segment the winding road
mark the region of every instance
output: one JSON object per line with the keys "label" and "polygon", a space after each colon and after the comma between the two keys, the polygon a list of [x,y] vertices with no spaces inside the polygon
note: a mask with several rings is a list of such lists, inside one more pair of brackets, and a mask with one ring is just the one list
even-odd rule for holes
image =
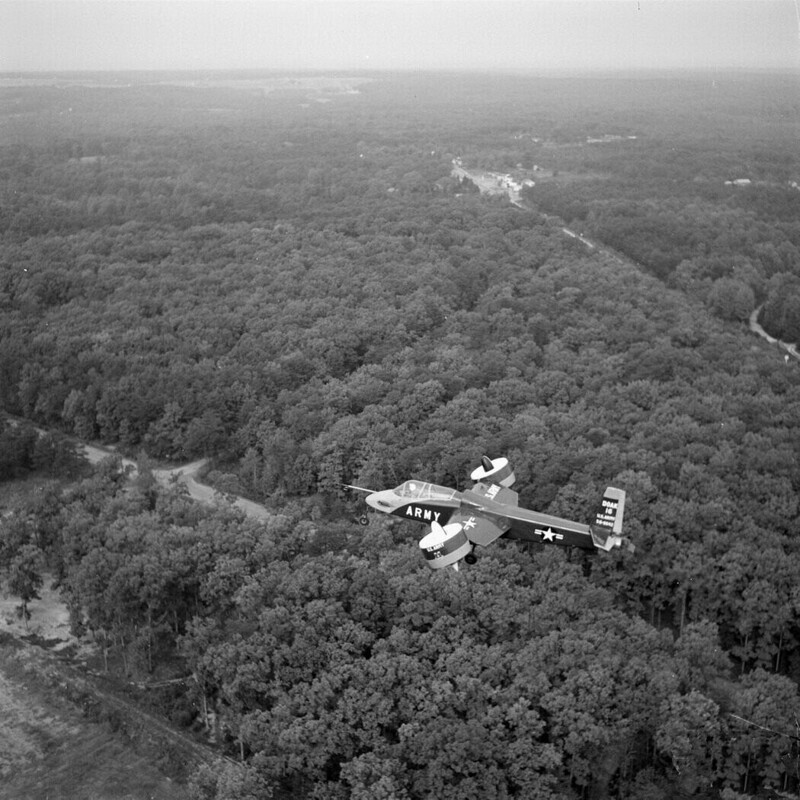
{"label": "winding road", "polygon": [[[166,487],[175,482],[184,485],[192,498],[209,505],[217,505],[225,501],[244,512],[249,517],[263,522],[272,516],[265,507],[242,497],[221,494],[212,487],[201,483],[196,479],[197,474],[207,464],[207,459],[202,459],[178,467],[165,469],[153,469],[153,475],[159,484]],[[94,445],[82,443],[83,451],[90,463],[95,464],[108,457],[118,455],[114,450]],[[123,457],[121,461],[123,468],[129,468],[131,477],[135,477],[137,473],[137,465],[133,460]]]}
{"label": "winding road", "polygon": [[787,353],[795,358],[800,359],[800,352],[798,352],[797,345],[793,344],[788,344],[769,335],[758,322],[758,316],[763,306],[758,306],[751,314],[749,318],[749,326],[750,330],[763,338],[770,343],[777,344],[788,352]]}
{"label": "winding road", "polygon": [[[209,459],[201,459],[178,467],[152,470],[154,477],[159,484],[165,487],[177,482],[185,486],[190,497],[209,505],[219,505],[226,502],[244,512],[249,517],[263,522],[273,516],[266,507],[242,497],[222,493],[212,487],[201,483],[195,477],[206,464]],[[94,465],[109,457],[119,457],[119,453],[114,448],[77,441],[79,448],[90,463]],[[136,478],[138,467],[134,460],[124,457],[119,458],[123,469],[128,469],[130,478]],[[26,420],[5,415],[12,425],[29,422]],[[44,428],[33,426],[40,436],[49,433]]]}

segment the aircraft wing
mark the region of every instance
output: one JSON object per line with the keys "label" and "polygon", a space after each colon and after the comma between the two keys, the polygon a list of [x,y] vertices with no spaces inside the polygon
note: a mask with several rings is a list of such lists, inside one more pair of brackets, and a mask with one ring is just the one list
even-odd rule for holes
{"label": "aircraft wing", "polygon": [[494,514],[483,513],[476,509],[460,510],[450,519],[450,523],[456,522],[461,524],[467,537],[474,545],[487,546],[503,535],[510,527],[510,522],[507,518]]}
{"label": "aircraft wing", "polygon": [[493,484],[477,483],[472,487],[471,491],[484,498],[506,505],[518,506],[518,494],[510,488],[501,487],[497,484]]}

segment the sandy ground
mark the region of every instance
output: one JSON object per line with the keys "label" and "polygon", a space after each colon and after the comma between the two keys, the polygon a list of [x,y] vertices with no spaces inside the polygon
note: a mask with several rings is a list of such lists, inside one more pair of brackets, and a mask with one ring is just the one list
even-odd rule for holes
{"label": "sandy ground", "polygon": [[[50,587],[50,578],[46,577],[43,587],[39,591],[40,599],[32,600],[28,607],[31,615],[26,628],[25,624],[18,614],[19,599],[9,595],[4,591],[0,592],[0,631],[4,631],[20,637],[35,635],[47,640],[60,640],[52,649],[59,650],[72,644],[83,647],[88,646],[70,635],[69,626],[69,615],[57,592]],[[5,586],[5,580],[0,585]]]}
{"label": "sandy ground", "polygon": [[24,637],[35,635],[49,643],[51,654],[71,645],[76,647],[75,656],[90,655],[91,643],[76,640],[70,633],[68,611],[47,579],[40,592],[41,598],[28,604],[31,615],[27,628],[17,613],[18,599],[0,594],[0,800],[185,800],[186,791],[159,770],[152,760],[138,754],[122,736],[111,732],[107,724],[87,720],[81,709],[62,696],[63,687],[44,676],[52,667],[47,666],[47,654],[38,646],[24,643]]}

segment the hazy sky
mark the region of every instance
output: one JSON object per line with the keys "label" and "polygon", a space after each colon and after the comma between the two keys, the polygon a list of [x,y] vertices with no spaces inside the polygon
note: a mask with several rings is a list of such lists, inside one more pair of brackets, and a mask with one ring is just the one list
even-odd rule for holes
{"label": "hazy sky", "polygon": [[342,69],[365,68],[507,70],[653,68],[739,68],[800,69],[800,10],[796,0],[49,0],[0,0],[0,71],[61,70],[258,68]]}

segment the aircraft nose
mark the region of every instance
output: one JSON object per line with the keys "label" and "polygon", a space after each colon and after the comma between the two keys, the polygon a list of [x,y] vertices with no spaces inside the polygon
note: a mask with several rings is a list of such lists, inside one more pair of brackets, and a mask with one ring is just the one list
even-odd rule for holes
{"label": "aircraft nose", "polygon": [[396,503],[394,499],[394,494],[392,490],[382,490],[384,491],[375,492],[369,495],[365,498],[365,502],[370,506],[376,510],[386,513],[392,510],[396,507]]}

